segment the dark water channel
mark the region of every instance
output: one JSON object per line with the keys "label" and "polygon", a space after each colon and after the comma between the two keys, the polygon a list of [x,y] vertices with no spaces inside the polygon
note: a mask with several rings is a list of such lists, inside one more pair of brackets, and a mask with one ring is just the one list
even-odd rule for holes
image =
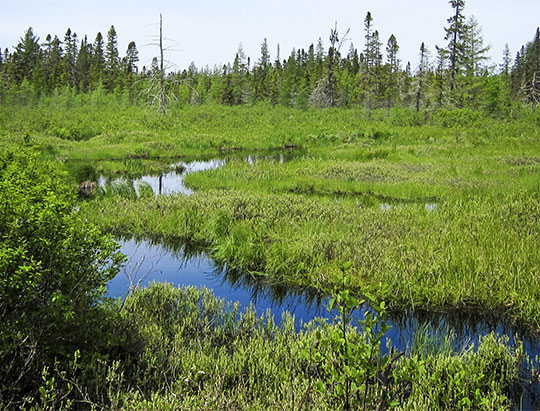
{"label": "dark water channel", "polygon": [[[121,252],[128,256],[128,261],[117,277],[110,281],[108,288],[108,297],[124,297],[132,285],[147,286],[153,282],[167,282],[177,286],[190,286],[211,288],[216,296],[233,302],[238,301],[241,307],[246,307],[252,304],[261,315],[269,310],[278,325],[281,321],[281,312],[288,311],[296,317],[296,328],[300,329],[303,325],[317,317],[330,318],[326,308],[329,298],[308,290],[294,289],[278,285],[268,285],[249,274],[240,272],[218,265],[201,249],[186,251],[185,246],[172,247],[145,241],[126,240],[121,242]],[[508,335],[512,346],[515,338],[523,340],[527,353],[532,356],[540,355],[540,341],[523,331],[517,330],[510,325],[496,319],[459,313],[449,314],[421,312],[414,313],[407,312],[390,314],[390,321],[393,328],[387,335],[397,349],[405,350],[410,346],[416,331],[421,326],[429,326],[434,332],[444,330],[454,335],[457,348],[477,343],[480,337],[493,331],[500,335]],[[356,316],[362,317],[365,311],[359,311]]]}
{"label": "dark water channel", "polygon": [[[326,307],[328,300],[309,293],[305,290],[292,290],[282,286],[266,286],[248,275],[233,272],[225,267],[218,267],[202,250],[186,253],[185,247],[172,247],[144,242],[124,241],[122,245],[122,252],[128,256],[129,261],[122,273],[109,283],[109,296],[124,297],[130,286],[129,278],[143,286],[153,281],[164,281],[183,286],[203,286],[213,289],[217,296],[233,301],[238,301],[243,307],[253,303],[261,314],[269,309],[278,324],[281,320],[281,313],[286,310],[296,316],[297,328],[317,317],[329,317]],[[396,348],[405,349],[410,345],[416,331],[419,327],[428,325],[435,332],[441,328],[453,334],[458,347],[477,343],[480,337],[494,331],[500,335],[507,334],[512,345],[516,335],[527,335],[497,318],[488,318],[481,313],[476,317],[470,314],[458,313],[451,314],[417,313],[413,315],[409,313],[399,313],[393,317],[393,327],[388,336]],[[223,167],[230,159],[241,160],[253,165],[259,161],[272,161],[282,164],[306,154],[294,151],[244,155],[237,155],[206,160],[182,161],[170,164],[169,171],[156,175],[143,175],[137,178],[127,179],[123,177],[111,179],[103,176],[99,176],[99,185],[107,189],[107,185],[118,183],[131,183],[136,191],[141,184],[149,185],[155,195],[185,194],[189,195],[194,192],[184,184],[184,175]],[[540,354],[540,341],[537,336],[523,339],[527,353],[533,357]],[[391,203],[382,200],[378,206],[383,211],[405,205],[399,202]],[[440,204],[427,201],[424,206],[428,212],[437,212]]]}
{"label": "dark water channel", "polygon": [[[239,302],[241,309],[252,305],[260,315],[270,312],[277,324],[281,323],[282,314],[285,310],[294,315],[296,329],[300,330],[303,325],[319,317],[330,319],[331,316],[326,309],[329,298],[304,290],[291,289],[283,286],[270,286],[259,281],[248,273],[240,273],[214,263],[202,249],[189,250],[181,245],[172,247],[143,241],[128,240],[121,242],[121,251],[129,258],[122,271],[108,284],[108,297],[124,298],[133,285],[144,287],[153,282],[166,282],[182,287],[189,286],[211,288],[217,297],[233,302]],[[536,338],[527,335],[496,319],[488,319],[484,316],[480,317],[459,315],[402,312],[390,314],[389,323],[392,327],[385,337],[400,351],[406,351],[410,349],[418,330],[427,330],[436,339],[442,339],[452,335],[454,350],[459,351],[471,346],[477,346],[480,337],[493,331],[499,335],[508,335],[511,347],[517,339],[523,341],[525,350],[532,359],[540,354],[540,341]],[[540,401],[533,399],[538,393],[538,386],[534,395],[527,391],[521,400],[523,409],[540,409]],[[355,317],[360,318],[364,316],[365,309],[356,311]]]}

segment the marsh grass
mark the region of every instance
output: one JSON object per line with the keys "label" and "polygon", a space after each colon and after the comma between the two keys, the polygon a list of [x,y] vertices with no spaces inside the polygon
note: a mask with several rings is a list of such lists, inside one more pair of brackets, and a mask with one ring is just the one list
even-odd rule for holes
{"label": "marsh grass", "polygon": [[397,109],[392,111],[368,112],[356,109],[301,110],[263,105],[230,107],[210,105],[172,109],[164,116],[143,107],[134,106],[102,107],[18,107],[0,106],[0,137],[9,144],[23,143],[25,136],[29,135],[32,144],[61,158],[90,160],[105,159],[175,157],[180,156],[224,152],[240,148],[249,150],[269,148],[300,147],[317,147],[339,151],[341,145],[370,148],[356,152],[357,160],[392,157],[395,146],[411,146],[413,151],[435,149],[442,145],[460,147],[488,147],[503,140],[508,149],[514,144],[521,145],[525,140],[533,144],[538,136],[538,113],[526,110],[516,111],[515,118],[500,119],[478,116],[464,120],[458,116],[453,121],[439,120],[450,116],[446,113],[429,117],[424,121],[411,120],[417,115],[411,111]]}
{"label": "marsh grass", "polygon": [[[321,327],[312,322],[299,332],[295,332],[294,319],[285,312],[279,327],[268,314],[259,317],[251,307],[240,312],[238,306],[217,298],[208,289],[175,288],[168,284],[153,283],[150,287],[136,290],[128,296],[120,312],[117,301],[112,301],[103,307],[110,317],[109,331],[114,342],[100,355],[77,352],[68,365],[58,364],[44,373],[38,408],[62,409],[69,404],[74,408],[161,409],[343,409],[343,392],[339,389],[342,378],[339,367],[357,359],[342,350],[339,336],[345,331],[349,345],[369,349],[371,343],[378,346],[379,340],[369,341],[369,331],[361,328],[345,327],[338,321]],[[519,382],[519,366],[523,358],[521,348],[510,349],[505,340],[490,335],[481,340],[476,350],[434,352],[427,349],[419,349],[411,355],[397,357],[390,365],[376,349],[372,353],[369,366],[358,364],[347,370],[347,377],[354,389],[348,399],[350,409],[358,409],[367,404],[374,406],[380,403],[380,396],[371,397],[375,390],[384,391],[386,398],[393,398],[383,406],[398,409],[447,409],[452,408],[507,409],[512,404],[512,396],[522,388]],[[363,371],[382,369],[391,365],[392,374],[387,378]],[[370,396],[364,396],[367,387]]]}
{"label": "marsh grass", "polygon": [[[140,107],[100,108],[26,108],[0,107],[0,140],[5,147],[31,146],[71,167],[79,160],[90,162],[91,168],[72,169],[75,181],[98,172],[137,178],[141,173],[160,172],[169,159],[212,156],[288,147],[302,148],[302,156],[282,164],[277,161],[229,161],[224,168],[188,175],[185,182],[197,190],[193,196],[154,196],[143,186],[138,193],[130,182],[110,186],[79,208],[85,217],[105,230],[116,235],[203,246],[217,262],[280,286],[327,290],[340,285],[342,262],[351,261],[350,284],[352,294],[371,293],[376,301],[387,301],[390,309],[465,310],[496,313],[525,323],[533,330],[540,328],[540,270],[537,259],[540,254],[539,112],[522,110],[509,119],[486,118],[463,111],[414,114],[406,110],[365,112],[356,109],[300,110],[260,105],[253,107],[194,107],[170,110],[164,117]],[[45,372],[41,408],[59,408],[62,389],[74,389],[78,377],[88,384],[79,391],[81,404],[107,408],[238,409],[270,409],[286,405],[292,409],[331,409],[340,406],[313,388],[316,381],[327,382],[326,376],[311,358],[300,355],[300,344],[314,348],[322,331],[311,327],[297,334],[290,318],[277,328],[270,318],[259,319],[252,310],[241,312],[214,298],[208,290],[176,290],[163,283],[130,294],[120,315],[115,302],[106,302],[113,337],[105,353],[84,358],[84,368],[72,363],[69,369]],[[408,395],[401,395],[397,409],[508,409],[522,358],[521,348],[490,335],[482,339],[476,352],[471,348],[452,353],[446,340],[425,333],[397,366],[399,381],[410,381]],[[323,352],[322,358],[332,358],[331,353]]]}
{"label": "marsh grass", "polygon": [[289,194],[249,193],[237,190],[208,190],[188,197],[176,196],[132,200],[115,197],[89,204],[85,211],[90,219],[99,222],[105,230],[118,234],[201,243],[208,247],[210,255],[219,262],[225,262],[234,268],[263,273],[271,282],[322,289],[339,281],[339,264],[349,259],[352,263],[352,284],[364,287],[389,302],[391,307],[434,308],[466,308],[497,311],[526,321],[533,327],[540,325],[539,308],[540,300],[539,269],[535,256],[539,254],[539,196],[520,192],[504,197],[469,198],[446,202],[434,211],[428,211],[423,205],[409,204],[384,210],[378,207],[364,207],[354,202]]}

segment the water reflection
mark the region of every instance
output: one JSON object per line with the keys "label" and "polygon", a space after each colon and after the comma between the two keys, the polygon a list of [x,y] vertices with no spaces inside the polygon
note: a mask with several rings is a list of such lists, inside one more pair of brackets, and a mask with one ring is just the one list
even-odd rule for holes
{"label": "water reflection", "polygon": [[[263,274],[246,272],[232,269],[226,265],[219,265],[212,261],[198,245],[176,244],[164,245],[147,241],[126,240],[121,242],[121,251],[128,256],[129,261],[120,274],[109,283],[108,295],[112,297],[124,297],[134,285],[146,286],[154,281],[171,283],[176,286],[189,286],[206,287],[212,289],[217,297],[239,302],[242,308],[253,304],[258,312],[262,314],[269,310],[279,325],[283,311],[288,311],[295,316],[297,329],[317,317],[330,318],[326,308],[329,298],[312,289],[299,289],[271,281]],[[460,350],[464,346],[478,343],[480,337],[494,331],[500,335],[508,335],[512,346],[515,340],[523,341],[527,352],[533,357],[540,354],[539,336],[529,333],[526,328],[513,324],[497,315],[463,310],[450,313],[416,310],[391,312],[389,318],[392,328],[387,336],[395,347],[402,350],[410,348],[416,331],[423,327],[431,330],[444,329],[449,330],[455,337],[456,348]],[[366,308],[356,313],[357,318],[363,317]]]}
{"label": "water reflection", "polygon": [[146,241],[138,242],[134,240],[121,241],[121,251],[128,256],[128,261],[122,271],[108,284],[108,297],[124,297],[135,285],[146,286],[153,282],[169,282],[176,286],[187,286],[206,287],[212,289],[217,297],[239,302],[241,307],[246,307],[252,304],[261,315],[268,310],[275,318],[276,323],[280,324],[282,311],[288,311],[297,317],[297,329],[304,323],[310,321],[315,317],[325,315],[325,299],[311,290],[292,289],[278,284],[269,284],[257,275],[243,274],[224,265],[217,265],[203,252],[199,248],[180,245],[166,247]]}
{"label": "water reflection", "polygon": [[158,174],[139,175],[132,178],[122,177],[108,177],[101,174],[98,178],[98,186],[105,190],[112,185],[129,185],[133,187],[137,196],[139,197],[142,185],[148,185],[151,189],[154,195],[163,195],[180,194],[189,195],[194,194],[192,190],[184,184],[184,179],[185,175],[192,173],[216,169],[225,166],[225,164],[233,159],[240,159],[251,165],[253,165],[260,161],[274,161],[281,164],[299,157],[301,153],[296,151],[285,153],[274,153],[257,155],[253,154],[241,157],[214,158],[206,160],[184,161],[172,163],[169,167],[170,171]]}
{"label": "water reflection", "polygon": [[[120,274],[108,283],[108,297],[124,297],[133,286],[148,286],[152,282],[167,282],[177,286],[188,286],[205,287],[211,289],[217,297],[239,303],[241,309],[252,305],[260,315],[270,312],[277,324],[281,324],[282,314],[285,310],[295,316],[295,327],[298,331],[307,323],[317,318],[329,319],[332,315],[326,309],[329,299],[313,290],[293,288],[271,282],[265,275],[234,270],[227,266],[214,263],[207,255],[201,247],[195,244],[171,244],[165,245],[148,241],[123,240],[121,244],[121,251],[128,256],[128,262]],[[400,351],[411,351],[418,336],[427,335],[435,343],[427,348],[436,350],[449,346],[457,352],[476,347],[481,337],[493,331],[500,335],[508,335],[511,347],[518,341],[522,341],[527,354],[533,359],[540,354],[540,343],[537,335],[528,334],[527,330],[511,324],[494,314],[490,315],[468,311],[448,313],[417,310],[413,312],[407,311],[391,312],[388,321],[392,328],[386,335],[386,341]],[[534,398],[535,392],[526,392],[524,398],[524,406],[529,407],[540,406]],[[355,313],[355,318],[362,318],[369,307],[365,307]],[[382,351],[386,350],[385,343]]]}

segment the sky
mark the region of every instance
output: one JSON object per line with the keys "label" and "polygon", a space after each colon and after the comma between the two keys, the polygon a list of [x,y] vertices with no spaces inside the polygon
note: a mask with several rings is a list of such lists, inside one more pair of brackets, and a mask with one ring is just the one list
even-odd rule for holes
{"label": "sky", "polygon": [[[110,26],[114,25],[117,33],[120,55],[124,57],[129,41],[135,41],[140,57],[139,66],[150,65],[152,57],[158,55],[158,48],[152,44],[159,31],[159,14],[163,14],[163,31],[165,37],[172,40],[165,43],[172,49],[166,54],[173,70],[186,69],[192,61],[198,68],[219,66],[232,61],[240,44],[253,63],[259,59],[261,42],[266,38],[270,49],[272,62],[276,57],[276,48],[280,45],[281,59],[287,58],[293,48],[307,48],[321,37],[326,50],[329,46],[329,35],[336,22],[340,33],[350,29],[348,43],[344,44],[342,52],[347,53],[351,41],[360,52],[363,48],[364,36],[364,19],[368,11],[372,13],[374,29],[378,30],[384,49],[390,35],[394,34],[400,47],[400,58],[404,65],[410,60],[413,70],[417,66],[420,45],[424,41],[434,56],[435,45],[446,46],[444,27],[453,10],[446,0],[298,0],[182,0],[170,1],[148,0],[93,0],[89,1],[41,0],[0,0],[0,47],[12,49],[30,26],[43,43],[48,34],[57,35],[62,40],[67,29],[71,28],[80,38],[86,34],[91,43],[99,31],[105,38]],[[536,29],[540,24],[540,0],[467,0],[464,12],[466,17],[474,15],[480,24],[485,43],[491,46],[489,53],[493,64],[501,64],[503,47],[507,42],[513,57],[522,45],[533,39]]]}

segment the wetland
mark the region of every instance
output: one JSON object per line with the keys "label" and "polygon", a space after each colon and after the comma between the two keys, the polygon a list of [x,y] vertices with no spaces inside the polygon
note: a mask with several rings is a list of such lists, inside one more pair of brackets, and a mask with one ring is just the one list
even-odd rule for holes
{"label": "wetland", "polygon": [[[100,306],[109,315],[107,345],[99,349],[113,358],[121,353],[122,378],[107,361],[102,368],[86,365],[100,382],[104,373],[124,387],[116,391],[124,403],[165,402],[191,408],[213,400],[270,407],[269,401],[288,401],[301,409],[301,403],[336,405],[336,385],[358,380],[374,396],[402,410],[470,402],[480,408],[537,407],[539,315],[540,198],[537,119],[512,123],[484,119],[471,126],[397,126],[383,116],[378,121],[353,111],[269,112],[265,121],[258,108],[213,108],[229,119],[251,114],[244,125],[245,140],[240,139],[239,120],[230,134],[224,126],[228,148],[221,139],[200,135],[198,143],[172,132],[126,130],[79,141],[62,140],[45,130],[27,137],[4,125],[11,138],[5,143],[41,153],[41,161],[55,163],[72,187],[90,187],[89,191],[80,191],[73,209],[84,224],[118,240],[125,260],[118,274],[110,280]],[[291,145],[288,132],[266,129],[272,118],[281,127],[292,116],[314,124],[326,117],[325,128],[333,124],[338,133],[300,134]],[[176,113],[187,129],[198,120],[194,114]],[[146,384],[145,400],[138,399],[132,384]],[[277,373],[275,383],[263,388],[263,382]],[[131,108],[123,116],[147,116]],[[177,117],[171,115],[172,130]],[[361,352],[371,353],[368,361]]]}

